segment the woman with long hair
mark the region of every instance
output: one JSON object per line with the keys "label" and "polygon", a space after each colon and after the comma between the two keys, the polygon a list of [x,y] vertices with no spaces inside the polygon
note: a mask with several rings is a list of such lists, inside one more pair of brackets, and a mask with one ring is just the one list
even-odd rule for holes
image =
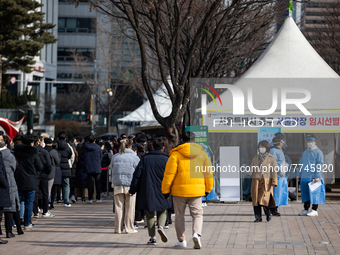
{"label": "woman with long hair", "polygon": [[132,149],[132,144],[130,140],[126,139],[122,139],[120,142],[120,149],[119,153],[115,154],[112,159],[110,166],[112,170],[112,183],[114,186],[115,219],[115,233],[121,233],[123,230],[123,225],[125,225],[125,229],[126,233],[135,233],[138,231],[134,229],[135,207],[136,195],[129,196],[129,191],[134,171],[140,160],[139,158]]}

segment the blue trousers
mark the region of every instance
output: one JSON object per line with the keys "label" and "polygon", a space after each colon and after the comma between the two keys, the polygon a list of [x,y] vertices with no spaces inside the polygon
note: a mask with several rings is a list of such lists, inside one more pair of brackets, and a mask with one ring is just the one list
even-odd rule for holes
{"label": "blue trousers", "polygon": [[19,198],[20,202],[24,201],[25,203],[24,222],[24,226],[28,226],[31,220],[31,217],[33,209],[33,204],[35,196],[35,190],[30,190],[32,191],[19,191]]}

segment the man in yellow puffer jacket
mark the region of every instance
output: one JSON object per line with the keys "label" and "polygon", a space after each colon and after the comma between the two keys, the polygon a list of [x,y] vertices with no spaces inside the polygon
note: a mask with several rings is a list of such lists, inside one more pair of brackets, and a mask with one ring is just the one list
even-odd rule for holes
{"label": "man in yellow puffer jacket", "polygon": [[195,142],[195,134],[191,132],[185,132],[182,136],[182,144],[171,150],[164,174],[164,177],[162,183],[162,192],[168,200],[170,192],[173,197],[173,201],[175,213],[175,225],[178,241],[175,246],[178,247],[186,247],[187,243],[185,239],[185,224],[184,215],[187,203],[193,220],[193,233],[194,249],[201,249],[201,244],[200,240],[203,222],[202,196],[205,196],[210,193],[213,187],[213,174],[210,170],[211,162],[208,156],[202,147]]}

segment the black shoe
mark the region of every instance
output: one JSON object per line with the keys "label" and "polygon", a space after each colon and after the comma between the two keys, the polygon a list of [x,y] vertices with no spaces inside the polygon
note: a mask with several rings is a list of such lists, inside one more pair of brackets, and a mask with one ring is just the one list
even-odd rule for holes
{"label": "black shoe", "polygon": [[262,219],[258,219],[254,220],[255,224],[257,222],[262,222]]}
{"label": "black shoe", "polygon": [[280,216],[280,213],[276,211],[277,212],[272,213],[273,216]]}
{"label": "black shoe", "polygon": [[24,233],[21,229],[19,232],[18,230],[18,235],[23,235]]}
{"label": "black shoe", "polygon": [[151,237],[147,243],[149,245],[156,245],[156,240],[155,239],[151,239]]}
{"label": "black shoe", "polygon": [[9,242],[6,240],[2,240],[0,237],[0,244],[5,244]]}
{"label": "black shoe", "polygon": [[6,236],[6,238],[14,238],[15,236],[15,234],[11,233],[7,233]]}
{"label": "black shoe", "polygon": [[266,216],[266,219],[268,223],[271,219],[271,218],[270,214]]}

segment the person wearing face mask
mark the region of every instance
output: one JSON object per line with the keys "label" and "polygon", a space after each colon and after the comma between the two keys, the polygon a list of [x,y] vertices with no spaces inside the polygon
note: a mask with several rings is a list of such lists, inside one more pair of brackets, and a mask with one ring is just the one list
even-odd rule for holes
{"label": "person wearing face mask", "polygon": [[275,208],[271,208],[271,212],[273,216],[280,216],[280,213],[278,211],[278,207],[281,205],[288,205],[288,184],[286,174],[287,169],[285,169],[286,164],[285,161],[285,157],[282,148],[284,144],[283,136],[281,133],[277,133],[273,139],[272,142],[273,140],[274,147],[272,147],[269,153],[275,158],[277,166],[277,176],[278,178],[277,183],[277,187],[273,187],[273,195],[276,203],[276,207]]}
{"label": "person wearing face mask", "polygon": [[268,223],[271,219],[270,212],[270,208],[275,208],[276,206],[275,201],[273,197],[273,187],[277,187],[277,175],[274,169],[276,165],[276,161],[274,157],[269,153],[271,147],[268,141],[261,141],[258,145],[258,150],[259,154],[253,158],[252,162],[250,166],[250,173],[247,174],[248,177],[252,176],[251,192],[252,202],[254,208],[255,222],[262,222],[262,217],[261,206],[263,207],[266,217]]}
{"label": "person wearing face mask", "polygon": [[[297,179],[301,177],[300,185],[302,201],[304,204],[304,208],[299,215],[302,216],[318,216],[318,204],[325,204],[325,187],[324,182],[321,176],[321,172],[323,168],[324,164],[324,157],[322,152],[316,145],[317,140],[314,136],[308,135],[307,138],[307,149],[303,153],[299,163],[300,166],[297,175]],[[308,184],[311,182],[318,182],[321,181],[321,186],[319,187],[310,194],[310,189]],[[312,211],[308,212],[311,203],[312,205]]]}

